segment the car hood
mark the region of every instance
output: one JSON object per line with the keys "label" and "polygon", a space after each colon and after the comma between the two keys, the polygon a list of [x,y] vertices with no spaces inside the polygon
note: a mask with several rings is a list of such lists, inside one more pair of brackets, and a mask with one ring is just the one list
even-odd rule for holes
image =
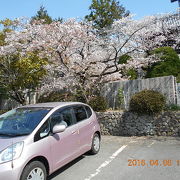
{"label": "car hood", "polygon": [[5,149],[9,146],[17,142],[20,142],[25,140],[27,136],[13,137],[8,137],[0,136],[0,152]]}

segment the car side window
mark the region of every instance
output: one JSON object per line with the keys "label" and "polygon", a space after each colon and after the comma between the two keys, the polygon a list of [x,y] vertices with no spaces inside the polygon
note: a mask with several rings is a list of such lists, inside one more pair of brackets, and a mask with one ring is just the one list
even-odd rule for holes
{"label": "car side window", "polygon": [[41,127],[36,134],[35,133],[34,140],[35,142],[48,136],[50,132],[50,125],[48,119]]}
{"label": "car side window", "polygon": [[88,119],[92,114],[92,113],[91,109],[87,106],[85,106],[86,111],[88,116]]}
{"label": "car side window", "polygon": [[73,123],[72,109],[70,108],[65,109],[60,111],[57,111],[53,114],[52,115],[50,118],[51,124],[52,129],[55,125],[60,124],[66,125],[67,127],[72,125]]}
{"label": "car side window", "polygon": [[77,122],[81,121],[85,119],[87,119],[87,115],[84,107],[82,106],[76,106],[78,107],[74,107],[74,111],[76,119]]}
{"label": "car side window", "polygon": [[50,119],[51,127],[55,127],[54,126],[61,123],[62,121],[63,120],[59,111],[57,111],[51,115]]}
{"label": "car side window", "polygon": [[69,126],[74,124],[72,110],[73,109],[69,108],[64,110],[61,112],[61,115],[63,119],[67,124]]}

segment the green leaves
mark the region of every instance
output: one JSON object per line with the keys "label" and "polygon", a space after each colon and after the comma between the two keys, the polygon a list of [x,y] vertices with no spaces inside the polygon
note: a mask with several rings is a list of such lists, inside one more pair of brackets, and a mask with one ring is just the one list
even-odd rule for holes
{"label": "green leaves", "polygon": [[125,8],[121,5],[119,5],[119,2],[115,0],[92,0],[92,3],[89,9],[91,11],[89,15],[85,16],[85,19],[93,22],[95,28],[99,29],[99,30],[103,28],[107,28],[111,26],[115,20],[121,19],[121,18],[126,16],[130,13],[129,12],[125,10]]}
{"label": "green leaves", "polygon": [[43,24],[48,24],[52,23],[53,19],[52,21],[52,18],[48,15],[47,10],[46,11],[44,6],[41,6],[39,10],[38,10],[36,15],[32,17],[32,20],[43,20]]}
{"label": "green leaves", "polygon": [[35,20],[42,21],[42,24],[50,24],[54,21],[58,21],[61,22],[64,20],[62,18],[52,19],[49,15],[47,11],[44,6],[41,6],[39,10],[38,10],[36,15],[32,17],[32,21]]}
{"label": "green leaves", "polygon": [[2,32],[0,32],[0,46],[6,45],[5,44],[5,34]]}
{"label": "green leaves", "polygon": [[152,77],[167,76],[172,75],[176,77],[179,76],[180,72],[180,59],[178,55],[175,50],[174,50],[170,47],[160,47],[162,48],[158,48],[152,51],[151,54],[155,54],[163,61],[155,63],[148,69],[146,77]]}
{"label": "green leaves", "polygon": [[6,37],[6,33],[8,33],[12,31],[14,29],[15,29],[17,21],[16,23],[16,20],[13,21],[7,18],[3,20],[0,20],[0,24],[4,26],[4,28],[1,32],[0,30],[0,46],[2,46],[6,45],[5,39]]}
{"label": "green leaves", "polygon": [[128,60],[130,60],[132,57],[127,54],[123,54],[125,55],[121,55],[119,58],[118,64],[126,64]]}
{"label": "green leaves", "polygon": [[136,70],[133,68],[129,69],[127,72],[127,76],[129,76],[129,80],[133,80],[138,78],[138,74]]}
{"label": "green leaves", "polygon": [[45,74],[46,76],[46,71],[44,67],[44,65],[47,65],[47,61],[46,59],[42,59],[35,53],[30,53],[23,57],[20,56],[18,61],[14,63],[13,68],[16,72],[18,75],[17,81],[17,86],[21,86],[23,88],[30,88],[34,89],[38,86],[39,82],[43,77]]}
{"label": "green leaves", "polygon": [[5,90],[9,96],[14,98],[18,103],[24,104],[25,99],[24,97],[26,93],[25,93],[28,89],[28,91],[32,91],[36,89],[39,86],[40,82],[47,72],[44,66],[48,64],[48,60],[44,58],[40,58],[36,52],[30,52],[25,56],[23,56],[19,53],[12,55],[5,56],[0,58],[0,78],[1,90],[2,88],[4,92]]}

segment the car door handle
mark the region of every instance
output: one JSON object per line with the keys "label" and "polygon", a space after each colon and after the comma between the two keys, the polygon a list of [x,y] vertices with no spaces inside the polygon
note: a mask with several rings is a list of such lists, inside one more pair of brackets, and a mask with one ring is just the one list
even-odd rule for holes
{"label": "car door handle", "polygon": [[73,136],[75,134],[76,134],[77,131],[72,131]]}
{"label": "car door handle", "polygon": [[72,131],[72,135],[78,134],[79,135],[80,134],[80,130],[76,130],[78,131]]}

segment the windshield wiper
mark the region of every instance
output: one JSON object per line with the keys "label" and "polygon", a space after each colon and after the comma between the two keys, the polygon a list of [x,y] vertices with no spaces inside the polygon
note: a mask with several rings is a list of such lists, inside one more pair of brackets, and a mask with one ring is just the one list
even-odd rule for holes
{"label": "windshield wiper", "polygon": [[0,136],[4,136],[13,137],[14,135],[13,134],[5,133],[0,133]]}
{"label": "windshield wiper", "polygon": [[13,137],[20,136],[25,136],[31,134],[29,133],[23,133],[21,134],[14,134]]}
{"label": "windshield wiper", "polygon": [[16,134],[4,133],[0,133],[0,137],[1,136],[13,137],[22,136],[29,135],[29,133]]}

